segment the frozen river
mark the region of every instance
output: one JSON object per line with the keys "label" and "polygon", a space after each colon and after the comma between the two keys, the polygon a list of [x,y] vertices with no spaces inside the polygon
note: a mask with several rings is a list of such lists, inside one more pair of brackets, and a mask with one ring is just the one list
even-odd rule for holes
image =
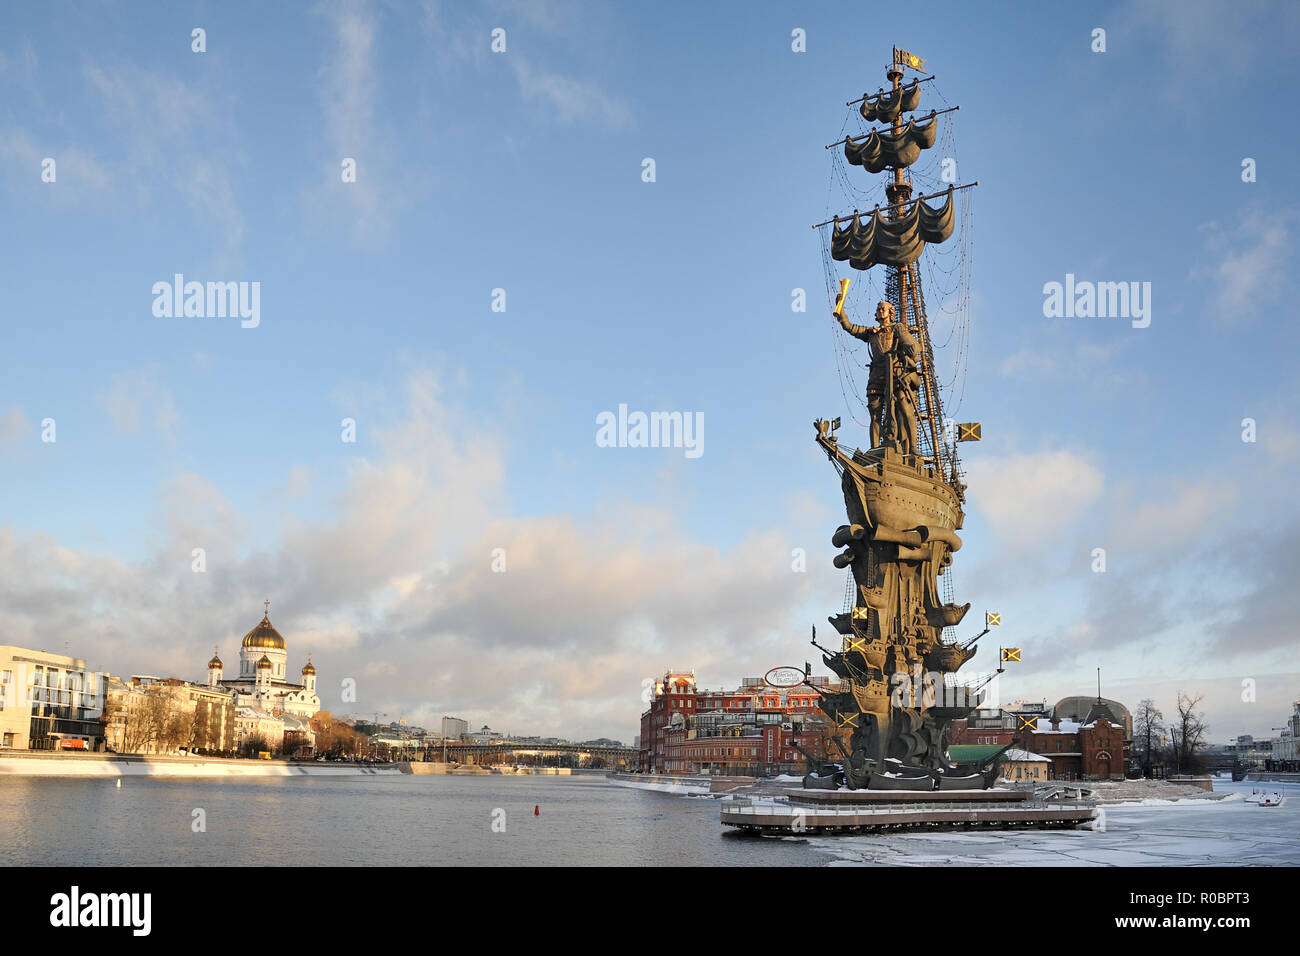
{"label": "frozen river", "polygon": [[[718,800],[609,785],[603,777],[417,776],[195,780],[128,778],[119,789],[108,779],[0,778],[1,864],[85,866],[474,865],[750,866],[889,865],[1300,865],[1300,785],[1261,784],[1290,794],[1285,805],[1272,810],[1243,802],[1252,785],[1215,782],[1234,794],[1224,801],[1105,808],[1105,832],[1076,831],[774,838],[741,834],[720,825]],[[194,829],[201,809],[202,830]]]}
{"label": "frozen river", "polygon": [[[1232,782],[1215,779],[1216,793],[1230,793],[1225,799],[1104,807],[1104,832],[1074,831],[1027,831],[1000,833],[918,833],[881,836],[817,837],[809,841],[814,848],[833,857],[837,865],[972,866],[1291,866],[1300,865],[1300,784]],[[1243,800],[1254,788],[1280,791],[1288,797],[1280,808],[1263,808]]]}

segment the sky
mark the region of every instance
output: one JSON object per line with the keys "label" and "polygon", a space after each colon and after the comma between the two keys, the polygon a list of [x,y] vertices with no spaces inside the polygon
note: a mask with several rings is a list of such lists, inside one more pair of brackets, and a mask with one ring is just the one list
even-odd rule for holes
{"label": "sky", "polygon": [[[97,3],[3,7],[0,28],[0,642],[74,654],[100,670],[202,679],[214,645],[231,670],[267,599],[296,671],[311,652],[326,710],[433,726],[446,713],[508,733],[633,739],[647,681],[673,666],[715,689],[809,657],[808,631],[844,606],[830,535],[844,519],[836,474],[812,440],[814,418],[842,416],[841,442],[869,445],[839,363],[863,359],[834,328],[816,223],[854,207],[824,146],[863,127],[846,102],[880,87],[893,45],[927,58],[926,107],[958,104],[917,173],[951,157],[964,190],[959,236],[931,252],[970,263],[969,305],[935,286],[935,327],[965,317],[964,384],[945,399],[958,420],[982,422],[983,441],[961,445],[969,489],[963,547],[953,565],[956,601],[1003,615],[997,643],[1023,649],[1000,683],[1002,699],[1047,700],[1102,691],[1132,708],[1148,696],[1170,717],[1179,691],[1201,696],[1211,741],[1273,735],[1300,694],[1292,589],[1300,579],[1295,471],[1300,459],[1294,123],[1300,9],[1291,3],[924,4],[888,33],[856,4],[523,2],[429,3]],[[1151,321],[1047,316],[1044,286],[1067,278],[1149,288]],[[622,406],[701,420],[698,449],[601,446],[597,418]],[[257,317],[161,315],[155,287],[184,281],[258,283]],[[873,277],[840,267],[867,322]],[[854,167],[845,175],[866,195],[874,177]],[[994,644],[967,666],[990,670]]]}

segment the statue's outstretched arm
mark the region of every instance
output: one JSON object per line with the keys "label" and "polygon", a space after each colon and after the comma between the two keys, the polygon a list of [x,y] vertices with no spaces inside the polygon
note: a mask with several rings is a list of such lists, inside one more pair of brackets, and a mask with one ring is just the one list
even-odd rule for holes
{"label": "statue's outstretched arm", "polygon": [[835,316],[842,328],[851,335],[864,341],[869,341],[868,333],[872,331],[871,327],[857,325],[849,322],[843,312],[836,312]]}
{"label": "statue's outstretched arm", "polygon": [[840,287],[835,306],[832,313],[844,330],[856,338],[871,345],[874,330],[867,326],[860,326],[849,322],[845,314],[844,309],[848,289],[851,279],[844,278],[840,280]]}

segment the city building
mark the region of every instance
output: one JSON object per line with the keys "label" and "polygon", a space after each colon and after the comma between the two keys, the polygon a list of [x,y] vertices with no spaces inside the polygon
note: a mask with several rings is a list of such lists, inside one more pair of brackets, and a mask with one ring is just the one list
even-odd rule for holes
{"label": "city building", "polygon": [[1018,733],[1016,739],[1020,746],[1051,759],[1053,779],[1062,780],[1090,779],[1095,780],[1122,779],[1130,757],[1132,742],[1125,737],[1123,725],[1101,713],[1085,724],[1054,717],[1049,720],[1039,720],[1035,728]]}
{"label": "city building", "polygon": [[1272,741],[1271,753],[1264,759],[1264,765],[1267,770],[1283,772],[1300,772],[1300,708],[1300,700],[1293,703],[1293,710],[1281,732],[1280,736]]}
{"label": "city building", "polygon": [[10,645],[0,645],[0,749],[97,751],[104,749],[103,730],[100,715],[103,705],[103,684],[101,676],[88,670],[83,659]]}
{"label": "city building", "polygon": [[287,681],[287,643],[269,620],[269,600],[263,619],[243,637],[239,657],[239,672],[237,677],[224,677],[224,666],[216,649],[208,664],[208,687],[223,688],[235,694],[235,703],[238,708],[254,710],[269,715],[286,714],[301,718],[310,718],[321,709],[316,690],[316,670],[309,655],[300,672],[301,684]]}
{"label": "city building", "polygon": [[1017,782],[1039,782],[1051,779],[1052,762],[1046,757],[1017,748],[1003,749],[1003,745],[991,744],[977,745],[951,745],[948,750],[948,758],[953,764],[986,765],[989,760],[1002,751],[998,759],[998,778]]}
{"label": "city building", "polygon": [[237,742],[236,709],[232,692],[172,678],[157,678],[138,674],[127,679],[106,675],[103,723],[107,750],[119,753],[160,754],[201,751],[209,753],[222,753],[234,750]]}
{"label": "city building", "polygon": [[[237,746],[241,747],[258,742],[258,752],[274,753],[282,748],[284,742],[286,727],[286,717],[294,721],[292,715],[274,714],[247,706],[239,706],[235,720]],[[293,729],[300,729],[295,725]]]}
{"label": "city building", "polygon": [[[1123,721],[1132,719],[1122,704],[1094,697],[1086,710],[1078,706],[1078,698],[1066,698],[1048,713],[1045,704],[1017,702],[1008,705],[1008,709],[975,711],[968,718],[954,720],[951,731],[951,743],[956,746],[1005,746],[1013,743],[1018,748],[1050,760],[1052,778],[1063,780],[1088,779],[1122,779],[1131,757],[1132,742]],[[1063,710],[1077,715],[1082,710],[1082,720],[1065,716]]]}
{"label": "city building", "polygon": [[441,726],[440,730],[442,739],[449,740],[458,741],[468,733],[468,725],[467,721],[459,718],[451,717],[444,715],[441,719]]}
{"label": "city building", "polygon": [[1120,702],[1098,696],[1071,696],[1059,700],[1051,711],[1051,716],[1083,724],[1090,723],[1090,714],[1094,714],[1099,705],[1108,713],[1110,722],[1119,724],[1122,728],[1125,739],[1131,740],[1133,736],[1133,718],[1127,707]]}
{"label": "city building", "polygon": [[[817,725],[824,719],[819,708],[819,694],[806,685],[786,688],[771,687],[761,678],[747,678],[734,690],[700,690],[691,671],[670,668],[654,687],[648,710],[642,715],[638,765],[643,772],[666,773],[752,775],[806,772],[807,764],[799,749],[808,750],[820,733]],[[828,679],[818,677],[812,681],[829,687]]]}
{"label": "city building", "polygon": [[505,737],[500,733],[492,730],[485,724],[478,732],[466,735],[471,743],[480,745],[495,744],[505,744]]}

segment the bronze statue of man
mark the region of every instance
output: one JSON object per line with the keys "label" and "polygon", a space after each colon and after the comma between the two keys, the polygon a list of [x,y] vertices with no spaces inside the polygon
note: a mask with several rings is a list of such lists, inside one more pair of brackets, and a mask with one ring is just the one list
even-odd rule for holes
{"label": "bronze statue of man", "polygon": [[[914,452],[916,427],[915,406],[915,363],[919,350],[917,342],[903,324],[894,321],[895,309],[892,303],[883,300],[877,304],[875,315],[878,324],[875,328],[850,323],[842,310],[842,299],[833,314],[844,330],[867,345],[870,357],[869,374],[866,392],[871,422],[871,444],[873,448],[880,447],[882,411],[886,412],[891,425],[887,433],[899,442],[904,455]],[[893,407],[884,407],[893,376]]]}

